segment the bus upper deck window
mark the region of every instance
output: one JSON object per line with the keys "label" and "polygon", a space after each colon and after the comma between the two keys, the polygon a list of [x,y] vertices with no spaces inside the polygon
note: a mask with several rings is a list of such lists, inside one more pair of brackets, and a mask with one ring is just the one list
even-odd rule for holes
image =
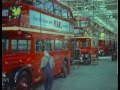
{"label": "bus upper deck window", "polygon": [[38,9],[45,10],[45,4],[41,2],[38,0],[34,0],[33,2],[34,6],[38,8]]}
{"label": "bus upper deck window", "polygon": [[8,16],[8,8],[7,7],[3,7],[2,10],[2,17],[4,17]]}
{"label": "bus upper deck window", "polygon": [[63,18],[67,18],[67,10],[66,9],[62,9],[62,16]]}
{"label": "bus upper deck window", "polygon": [[54,9],[53,11],[53,2],[50,1],[46,3],[45,6],[45,10],[51,13],[53,13]]}
{"label": "bus upper deck window", "polygon": [[61,13],[61,9],[62,9],[59,5],[55,4],[54,5],[54,10],[56,15],[61,16],[62,16]]}
{"label": "bus upper deck window", "polygon": [[70,11],[68,11],[68,18],[69,20],[73,20],[72,15]]}

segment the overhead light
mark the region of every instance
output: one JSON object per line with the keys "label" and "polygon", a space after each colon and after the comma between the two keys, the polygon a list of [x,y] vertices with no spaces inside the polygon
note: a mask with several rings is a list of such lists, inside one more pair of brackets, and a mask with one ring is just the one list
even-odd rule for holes
{"label": "overhead light", "polygon": [[86,7],[85,5],[84,9],[88,8]]}
{"label": "overhead light", "polygon": [[106,17],[111,19],[112,17],[112,15],[109,15]]}
{"label": "overhead light", "polygon": [[112,14],[111,16],[108,18],[112,18]]}
{"label": "overhead light", "polygon": [[105,5],[101,5],[100,8],[105,8]]}

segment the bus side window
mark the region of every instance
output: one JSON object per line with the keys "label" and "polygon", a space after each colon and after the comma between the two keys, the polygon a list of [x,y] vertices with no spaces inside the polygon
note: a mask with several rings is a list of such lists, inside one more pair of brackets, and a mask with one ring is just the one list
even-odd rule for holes
{"label": "bus side window", "polygon": [[60,44],[60,40],[55,40],[55,48],[56,50],[60,50],[61,48],[60,49],[61,45]]}
{"label": "bus side window", "polygon": [[86,47],[86,41],[85,43],[84,41],[82,46],[85,47]]}
{"label": "bus side window", "polygon": [[30,49],[31,43],[31,41],[29,40],[24,40],[20,39],[16,40],[18,39],[13,39],[11,43],[12,45],[12,51],[21,52],[29,52],[31,48]]}
{"label": "bus side window", "polygon": [[66,49],[68,48],[68,42],[69,41],[65,40],[63,42],[63,48]]}
{"label": "bus side window", "polygon": [[[89,40],[86,40],[86,47],[90,46],[90,41]],[[93,43],[94,44],[94,43]],[[95,45],[94,45],[95,46]]]}
{"label": "bus side window", "polygon": [[36,40],[36,52],[43,52],[44,50],[44,41],[42,40]]}
{"label": "bus side window", "polygon": [[55,40],[55,49],[58,50],[62,50],[67,49],[68,45],[68,42],[63,40]]}
{"label": "bus side window", "polygon": [[45,43],[45,49],[49,51],[53,51],[54,49],[54,40],[46,40]]}

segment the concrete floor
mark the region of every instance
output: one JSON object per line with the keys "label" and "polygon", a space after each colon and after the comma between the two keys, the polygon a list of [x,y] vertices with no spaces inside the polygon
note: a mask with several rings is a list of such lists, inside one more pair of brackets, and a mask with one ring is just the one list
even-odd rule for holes
{"label": "concrete floor", "polygon": [[[52,90],[118,90],[118,84],[117,67],[117,62],[112,62],[110,57],[99,57],[98,65],[91,65],[85,66],[87,65],[81,65],[79,68],[75,67],[73,71],[73,69],[71,69],[71,73],[65,78],[59,78],[55,79],[53,85]],[[33,88],[33,90],[44,90],[44,88],[43,84],[42,84],[38,85],[39,86]]]}

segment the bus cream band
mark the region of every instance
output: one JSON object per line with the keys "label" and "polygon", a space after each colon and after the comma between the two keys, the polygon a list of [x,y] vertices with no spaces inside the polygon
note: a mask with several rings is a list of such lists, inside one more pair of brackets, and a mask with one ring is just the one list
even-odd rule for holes
{"label": "bus cream band", "polygon": [[44,28],[47,28],[57,30],[69,32],[72,32],[72,26],[69,22],[63,21],[59,19],[45,15],[46,14],[42,14],[38,12],[31,10],[29,12],[30,17],[29,21],[30,19],[30,25],[36,26],[40,26]]}
{"label": "bus cream band", "polygon": [[2,27],[2,30],[19,30],[32,32],[43,33],[49,34],[60,35],[71,36],[75,36],[71,33],[66,33],[58,32],[54,32],[43,30],[39,31],[41,30],[35,29],[26,28],[16,27]]}

